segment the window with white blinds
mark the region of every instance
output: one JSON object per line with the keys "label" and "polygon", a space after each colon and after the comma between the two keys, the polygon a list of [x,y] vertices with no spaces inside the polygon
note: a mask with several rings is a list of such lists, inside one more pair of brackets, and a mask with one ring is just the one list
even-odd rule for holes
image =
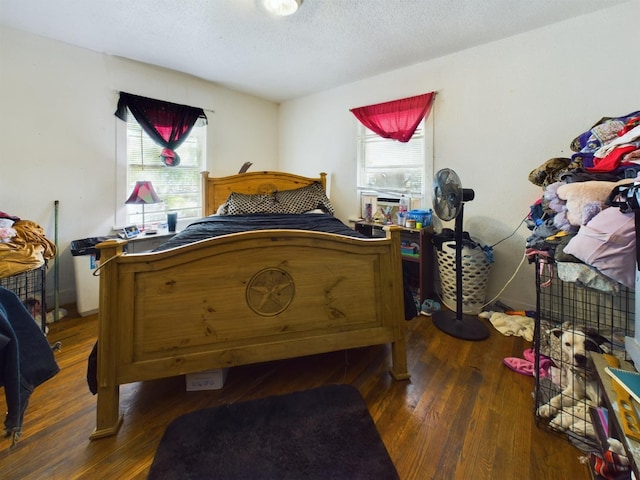
{"label": "window with white blinds", "polygon": [[361,194],[376,194],[380,197],[399,197],[403,195],[423,201],[426,192],[427,166],[431,164],[431,156],[426,154],[432,150],[430,135],[425,135],[425,121],[423,120],[408,143],[403,143],[395,140],[382,138],[358,122],[358,141],[357,145],[358,169],[358,189]]}
{"label": "window with white blinds", "polygon": [[[163,147],[155,143],[144,131],[130,113],[127,122],[126,141],[127,163],[127,194],[133,190],[136,180],[150,180],[158,196],[162,199],[162,203],[146,205],[144,210],[145,224],[165,224],[167,211],[177,212],[180,220],[201,218],[202,214],[201,171],[205,170],[206,126],[194,127],[187,138],[176,150],[180,158],[180,164],[172,167],[165,166],[160,156]],[[142,224],[142,209],[140,205],[126,205],[126,224]]]}

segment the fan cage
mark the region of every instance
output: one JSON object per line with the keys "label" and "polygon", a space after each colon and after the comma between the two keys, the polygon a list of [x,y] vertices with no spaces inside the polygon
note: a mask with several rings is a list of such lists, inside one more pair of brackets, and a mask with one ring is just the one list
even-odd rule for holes
{"label": "fan cage", "polygon": [[[462,314],[476,315],[480,313],[486,301],[486,290],[491,268],[491,264],[485,252],[480,248],[472,248],[468,246],[463,246],[462,251]],[[441,290],[441,300],[451,310],[456,311],[457,307],[456,256],[456,242],[444,242],[437,252],[437,257]]]}

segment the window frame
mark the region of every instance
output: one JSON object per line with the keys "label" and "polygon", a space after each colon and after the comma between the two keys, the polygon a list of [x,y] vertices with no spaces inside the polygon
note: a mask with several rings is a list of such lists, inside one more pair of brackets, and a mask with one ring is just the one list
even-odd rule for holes
{"label": "window frame", "polygon": [[397,143],[397,140],[381,138],[356,120],[357,126],[357,193],[361,211],[361,217],[365,217],[364,204],[371,202],[371,198],[399,200],[402,195],[409,196],[409,209],[431,209],[431,194],[433,178],[434,148],[433,144],[434,132],[433,110],[429,116],[421,121],[414,135],[409,142],[421,142],[423,163],[422,176],[422,184],[420,188],[412,191],[406,188],[394,187],[377,187],[364,184],[363,178],[365,174],[365,145],[368,139],[377,142]]}
{"label": "window frame", "polygon": [[[131,224],[136,223],[129,221],[128,206],[124,203],[130,194],[133,187],[132,186],[135,181],[130,182],[128,178],[129,168],[129,160],[127,151],[128,133],[128,124],[117,118],[115,119],[116,131],[116,200],[113,230],[117,230]],[[203,136],[200,163],[198,170],[198,182],[199,196],[198,215],[186,217],[179,215],[178,228],[187,223],[201,217],[203,198],[202,185],[200,173],[206,169],[207,147],[207,137],[208,133],[207,126],[193,128],[202,128]],[[166,213],[172,210],[165,207],[162,212],[162,221],[157,220],[153,221],[150,220],[149,212],[153,207],[158,208],[154,205],[147,207],[145,214],[145,224],[155,223],[162,224],[166,223]],[[129,121],[136,122],[132,114],[128,114]],[[162,193],[158,192],[156,184],[155,186],[159,196],[162,197]],[[164,167],[169,169],[180,167]],[[148,136],[142,129],[143,135]],[[180,152],[180,146],[176,151]]]}

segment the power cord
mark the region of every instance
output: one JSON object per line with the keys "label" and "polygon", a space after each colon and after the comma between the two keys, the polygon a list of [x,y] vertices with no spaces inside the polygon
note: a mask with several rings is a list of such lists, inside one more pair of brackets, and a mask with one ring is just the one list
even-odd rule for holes
{"label": "power cord", "polygon": [[515,271],[502,288],[491,300],[484,304],[481,308],[483,308],[489,305],[490,305],[497,300],[499,296],[500,296],[513,280],[519,271],[527,257],[527,255],[523,253],[523,257]]}
{"label": "power cord", "polygon": [[[484,304],[481,308],[483,308],[494,303],[510,284],[513,280],[521,268],[527,258],[526,252],[524,253],[522,258],[520,262],[515,271],[500,290],[491,300]],[[492,245],[489,247],[492,249],[499,244],[515,235],[521,226],[527,221],[528,215],[524,217],[511,234]]]}
{"label": "power cord", "polygon": [[524,217],[511,234],[495,243],[489,247],[492,248],[496,246],[506,240],[512,237],[526,221],[528,217],[528,215]]}

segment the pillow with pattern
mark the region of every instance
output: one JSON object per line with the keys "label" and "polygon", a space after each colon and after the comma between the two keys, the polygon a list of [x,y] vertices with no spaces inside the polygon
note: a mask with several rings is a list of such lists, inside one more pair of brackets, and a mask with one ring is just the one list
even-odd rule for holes
{"label": "pillow with pattern", "polygon": [[232,192],[225,203],[218,208],[217,215],[269,214],[299,214],[318,209],[333,215],[334,209],[321,184],[316,182],[307,186],[292,190],[278,191],[272,194],[244,194]]}
{"label": "pillow with pattern", "polygon": [[313,184],[293,190],[278,191],[274,193],[275,201],[280,205],[280,213],[296,214],[303,213],[316,209],[320,209],[327,213],[334,214],[334,209],[323,188],[319,182],[314,182]]}
{"label": "pillow with pattern", "polygon": [[218,210],[218,215],[238,215],[262,213],[279,213],[279,207],[273,195],[257,194],[244,194],[232,192],[227,199],[227,200]]}

